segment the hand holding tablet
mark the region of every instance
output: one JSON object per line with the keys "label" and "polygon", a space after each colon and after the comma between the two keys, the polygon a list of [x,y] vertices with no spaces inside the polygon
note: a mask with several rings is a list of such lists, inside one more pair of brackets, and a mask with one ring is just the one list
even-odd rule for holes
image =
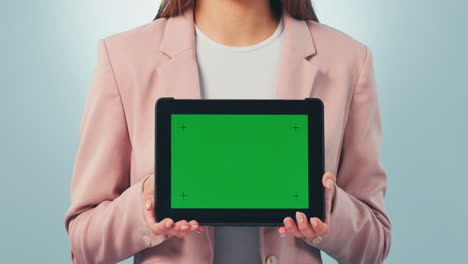
{"label": "hand holding tablet", "polygon": [[[154,173],[145,179],[143,186],[143,198],[145,210],[144,211],[144,215],[146,222],[152,233],[159,236],[162,235],[168,238],[175,236],[181,238],[193,232],[201,233],[204,228],[198,224],[199,223],[195,220],[188,221],[184,220],[179,220],[178,222],[174,223],[173,219],[169,218],[166,218],[161,221],[156,222],[154,216],[155,203],[154,200]],[[149,238],[146,238],[149,240],[144,240],[150,242]]]}
{"label": "hand holding tablet", "polygon": [[[334,173],[330,172],[326,172],[322,179],[322,184],[325,188],[325,192],[326,202],[329,205],[326,209],[325,215],[326,221],[322,221],[322,220],[316,217],[308,218],[303,212],[297,211],[295,217],[290,217],[285,217],[283,221],[285,226],[279,226],[278,232],[282,237],[289,233],[293,235],[298,238],[302,238],[309,243],[315,244],[320,242],[322,240],[322,236],[326,235],[329,231],[329,227],[331,210],[335,194],[335,187],[336,177]],[[294,218],[297,220],[294,222]]]}
{"label": "hand holding tablet", "polygon": [[294,215],[298,210],[310,217],[324,218],[324,191],[321,182],[324,170],[323,141],[323,105],[319,99],[294,100],[205,100],[161,98],[156,102],[155,159],[155,200],[157,204],[154,217],[159,221],[168,218],[178,221],[182,219],[196,219],[200,225],[281,225],[284,217]]}

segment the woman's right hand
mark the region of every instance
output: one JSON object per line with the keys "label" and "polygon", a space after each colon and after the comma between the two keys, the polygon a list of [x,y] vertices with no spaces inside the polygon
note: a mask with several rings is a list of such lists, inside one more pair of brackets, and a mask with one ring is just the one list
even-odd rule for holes
{"label": "woman's right hand", "polygon": [[203,231],[203,227],[199,226],[198,222],[195,220],[191,220],[189,223],[185,220],[181,220],[175,223],[171,218],[166,218],[159,222],[156,222],[154,215],[154,210],[155,206],[154,201],[154,173],[147,178],[143,184],[143,198],[145,210],[144,214],[147,223],[151,231],[156,235],[165,235],[169,238],[174,236],[182,238],[194,232],[200,233]]}

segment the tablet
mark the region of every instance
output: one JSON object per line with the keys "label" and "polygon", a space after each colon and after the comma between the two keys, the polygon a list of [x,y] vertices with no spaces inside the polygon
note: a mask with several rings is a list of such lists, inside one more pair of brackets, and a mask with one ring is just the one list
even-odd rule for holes
{"label": "tablet", "polygon": [[324,113],[322,101],[313,97],[302,100],[275,99],[188,99],[158,98],[155,107],[155,217],[159,222],[168,216],[175,221],[184,220],[197,220],[200,225],[225,225],[280,226],[286,216],[295,217],[295,211],[304,212],[307,217],[317,217],[324,221],[324,190],[321,182],[324,171]]}

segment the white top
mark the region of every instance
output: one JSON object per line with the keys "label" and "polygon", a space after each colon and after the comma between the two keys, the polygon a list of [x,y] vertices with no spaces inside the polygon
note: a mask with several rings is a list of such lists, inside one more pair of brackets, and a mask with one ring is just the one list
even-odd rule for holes
{"label": "white top", "polygon": [[[201,97],[205,99],[274,99],[278,80],[281,53],[283,42],[283,33],[284,24],[281,20],[275,32],[268,38],[254,45],[241,47],[226,46],[209,38],[195,25],[196,43],[196,56],[198,64],[201,89]],[[260,256],[259,227],[242,227],[220,226],[215,228],[214,264],[257,264],[262,263]]]}
{"label": "white top", "polygon": [[268,38],[256,44],[250,46],[240,47],[227,46],[217,42],[209,38],[195,25],[196,37],[196,52],[199,70],[202,98],[211,99],[274,99],[278,80],[277,79],[279,72],[280,58],[283,42],[283,31],[284,25],[282,19],[275,32]]}

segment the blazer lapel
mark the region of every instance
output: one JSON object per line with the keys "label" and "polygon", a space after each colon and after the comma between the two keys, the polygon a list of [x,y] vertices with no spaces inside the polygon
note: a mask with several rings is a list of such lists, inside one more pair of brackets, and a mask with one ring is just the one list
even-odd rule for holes
{"label": "blazer lapel", "polygon": [[309,61],[309,58],[316,53],[314,43],[309,28],[304,20],[298,20],[294,18],[285,10],[283,10],[284,32],[284,43],[279,75],[278,86],[276,92],[276,99],[301,99],[311,97],[311,90],[315,81],[318,68],[316,65]]}
{"label": "blazer lapel", "polygon": [[169,18],[167,22],[160,47],[160,51],[168,56],[168,60],[157,68],[158,77],[157,85],[160,97],[173,97],[179,99],[201,99],[199,75],[198,74],[198,66],[195,55],[195,39],[193,13],[193,8],[185,10],[183,14]]}

